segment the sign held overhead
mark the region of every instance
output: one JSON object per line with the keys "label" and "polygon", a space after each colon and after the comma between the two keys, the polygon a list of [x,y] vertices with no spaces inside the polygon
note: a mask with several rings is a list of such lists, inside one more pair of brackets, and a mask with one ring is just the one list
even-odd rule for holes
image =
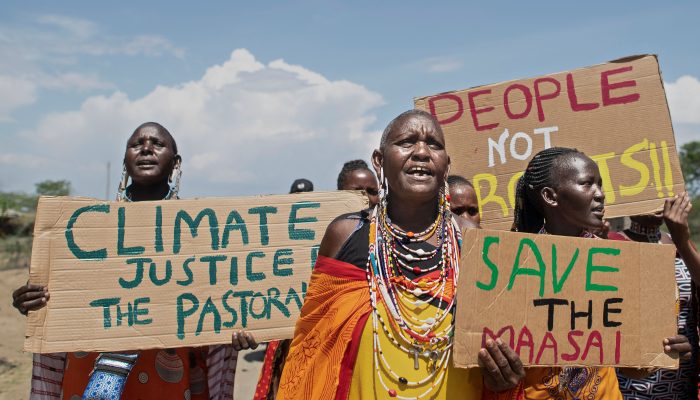
{"label": "sign held overhead", "polygon": [[606,218],[647,213],[660,208],[664,199],[685,191],[674,136],[657,58],[653,54],[622,59],[608,63],[560,73],[416,98],[415,107],[432,113],[438,120],[445,134],[454,172],[471,180],[477,193],[483,226],[505,229],[510,227],[515,199],[515,187],[528,162],[537,152],[550,147],[571,147],[581,150],[598,163],[602,175],[606,199]]}

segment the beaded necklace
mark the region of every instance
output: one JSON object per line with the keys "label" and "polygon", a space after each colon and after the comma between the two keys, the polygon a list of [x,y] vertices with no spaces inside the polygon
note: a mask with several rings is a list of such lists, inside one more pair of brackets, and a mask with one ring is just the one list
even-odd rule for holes
{"label": "beaded necklace", "polygon": [[[453,313],[456,295],[456,283],[459,271],[458,259],[461,237],[449,210],[449,204],[441,198],[436,220],[422,232],[416,233],[405,231],[391,223],[386,210],[386,200],[379,203],[372,212],[369,239],[369,255],[367,263],[367,275],[372,313],[373,345],[373,362],[379,381],[390,397],[401,399],[420,399],[427,396],[440,385],[445,375],[451,355],[454,326]],[[415,369],[419,369],[418,358],[427,359],[430,370],[425,377],[417,381],[411,381],[395,372],[384,355],[379,338],[380,328],[393,346],[413,357]],[[415,397],[407,397],[399,394],[399,386],[412,389],[433,382],[426,390]],[[437,245],[434,250],[412,249],[408,244],[425,242],[437,234]],[[415,309],[410,309],[409,305],[419,308],[428,306],[437,303],[434,315],[421,319]],[[409,265],[416,260],[433,264],[423,268]],[[380,302],[388,313],[385,319],[378,311]],[[446,328],[437,330],[447,318],[452,318]],[[408,271],[413,272],[417,278],[411,279],[403,274]],[[447,285],[451,285],[451,296],[446,296]],[[390,382],[385,381],[382,370],[390,377]]]}

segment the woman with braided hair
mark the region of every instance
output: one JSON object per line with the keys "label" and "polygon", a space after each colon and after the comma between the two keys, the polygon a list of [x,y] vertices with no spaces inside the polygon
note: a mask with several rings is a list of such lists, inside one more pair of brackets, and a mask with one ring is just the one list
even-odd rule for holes
{"label": "woman with braided hair", "polygon": [[[603,228],[604,203],[605,197],[602,187],[602,180],[596,163],[584,154],[575,149],[554,147],[541,151],[531,160],[519,181],[516,191],[515,219],[512,230],[520,232],[598,238],[591,232]],[[622,399],[614,367],[545,367],[528,369],[525,378],[517,388],[501,393],[486,393],[484,398],[493,399],[607,399]],[[685,358],[689,357],[691,349],[687,337],[680,335],[664,340],[664,352]],[[631,369],[620,369],[624,373],[637,376],[651,371]]]}
{"label": "woman with braided hair", "polygon": [[[208,346],[196,348],[157,349],[114,353],[71,353],[35,354],[31,386],[31,399],[134,399],[232,399],[235,370],[238,350],[258,347],[250,333],[240,331],[233,334],[231,345]],[[178,199],[181,160],[175,140],[165,127],[155,122],[147,122],[137,128],[127,141],[122,178],[119,185],[117,200],[126,202],[137,201],[172,200]],[[27,283],[13,292],[13,304],[22,314],[45,307],[50,298],[48,288]]]}

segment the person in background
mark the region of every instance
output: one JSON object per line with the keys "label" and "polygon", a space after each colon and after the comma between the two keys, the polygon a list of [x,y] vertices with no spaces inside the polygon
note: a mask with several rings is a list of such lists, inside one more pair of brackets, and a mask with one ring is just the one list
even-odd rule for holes
{"label": "person in background", "polygon": [[[50,400],[87,398],[92,399],[212,399],[219,400],[232,398],[238,350],[258,347],[251,333],[239,331],[232,334],[232,345],[143,350],[119,353],[70,353],[34,354],[30,399]],[[123,172],[118,191],[117,200],[126,202],[137,201],[174,200],[178,198],[181,172],[181,160],[175,140],[166,128],[156,122],[148,122],[139,126],[128,139],[125,152]],[[50,298],[48,287],[28,283],[13,292],[13,305],[22,314],[45,307]]]}
{"label": "person in background", "polygon": [[476,226],[480,226],[480,220],[481,220],[477,196],[472,183],[464,177],[456,175],[449,175],[447,181],[449,186],[451,211],[455,214],[470,221]]}
{"label": "person in background", "polygon": [[345,162],[337,178],[337,190],[363,190],[367,195],[369,202],[369,209],[378,203],[378,193],[379,189],[376,176],[370,169],[365,161],[359,159]]}
{"label": "person in background", "polygon": [[291,186],[289,194],[307,192],[312,192],[314,189],[313,184],[310,180],[303,178],[299,178],[294,181]]}
{"label": "person in background", "polygon": [[[555,147],[538,152],[529,163],[517,186],[513,230],[519,232],[590,238],[599,238],[590,232],[603,227],[605,196],[602,187],[602,180],[597,164],[584,154],[575,149]],[[607,367],[568,367],[540,367],[528,368],[525,378],[518,387],[509,391],[485,393],[484,399],[557,399],[622,400],[615,368]],[[681,358],[689,358],[691,349],[687,337],[679,335],[665,339],[663,348],[666,353]],[[640,373],[635,369],[625,369],[625,373]]]}
{"label": "person in background", "polygon": [[[665,201],[664,209],[654,214],[632,216],[630,227],[620,232],[610,232],[609,239],[628,240],[646,243],[671,244],[676,246],[677,252],[674,266],[679,298],[678,334],[688,337],[692,350],[690,359],[681,359],[677,370],[661,369],[644,378],[634,379],[618,374],[621,390],[625,399],[654,400],[685,400],[698,398],[698,306],[697,297],[698,274],[693,272],[700,271],[700,256],[690,241],[690,232],[688,224],[688,215],[692,207],[687,192]],[[662,232],[659,227],[665,222],[670,234]]]}

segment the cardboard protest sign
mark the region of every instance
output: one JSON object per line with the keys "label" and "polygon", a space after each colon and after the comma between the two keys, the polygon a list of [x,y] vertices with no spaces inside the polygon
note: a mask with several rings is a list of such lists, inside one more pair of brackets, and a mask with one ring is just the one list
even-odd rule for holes
{"label": "cardboard protest sign", "polygon": [[457,307],[454,349],[454,364],[459,367],[473,367],[477,365],[478,353],[488,339],[500,338],[516,351],[525,365],[553,366],[567,365],[620,366],[677,368],[677,361],[663,353],[663,340],[677,333],[676,288],[674,265],[675,247],[667,245],[529,234],[490,230],[468,230],[464,235],[458,287],[459,299]]}
{"label": "cardboard protest sign", "polygon": [[430,112],[439,120],[446,137],[447,146],[452,162],[452,172],[464,176],[473,182],[478,197],[483,226],[502,229],[510,227],[515,198],[515,186],[528,162],[537,152],[550,147],[574,147],[584,152],[598,163],[602,175],[606,199],[606,218],[647,213],[660,208],[664,199],[685,190],[664,90],[656,56],[644,55],[566,72],[445,93],[415,99],[415,107]]}
{"label": "cardboard protest sign", "polygon": [[367,206],[366,198],[359,192],[315,192],[289,195],[123,203],[65,197],[43,197],[39,200],[29,282],[48,286],[51,297],[46,308],[29,314],[25,350],[35,352],[108,351],[207,345],[230,342],[233,329],[244,329],[253,332],[258,341],[290,338],[303,301],[325,227],[338,215],[361,210]]}

